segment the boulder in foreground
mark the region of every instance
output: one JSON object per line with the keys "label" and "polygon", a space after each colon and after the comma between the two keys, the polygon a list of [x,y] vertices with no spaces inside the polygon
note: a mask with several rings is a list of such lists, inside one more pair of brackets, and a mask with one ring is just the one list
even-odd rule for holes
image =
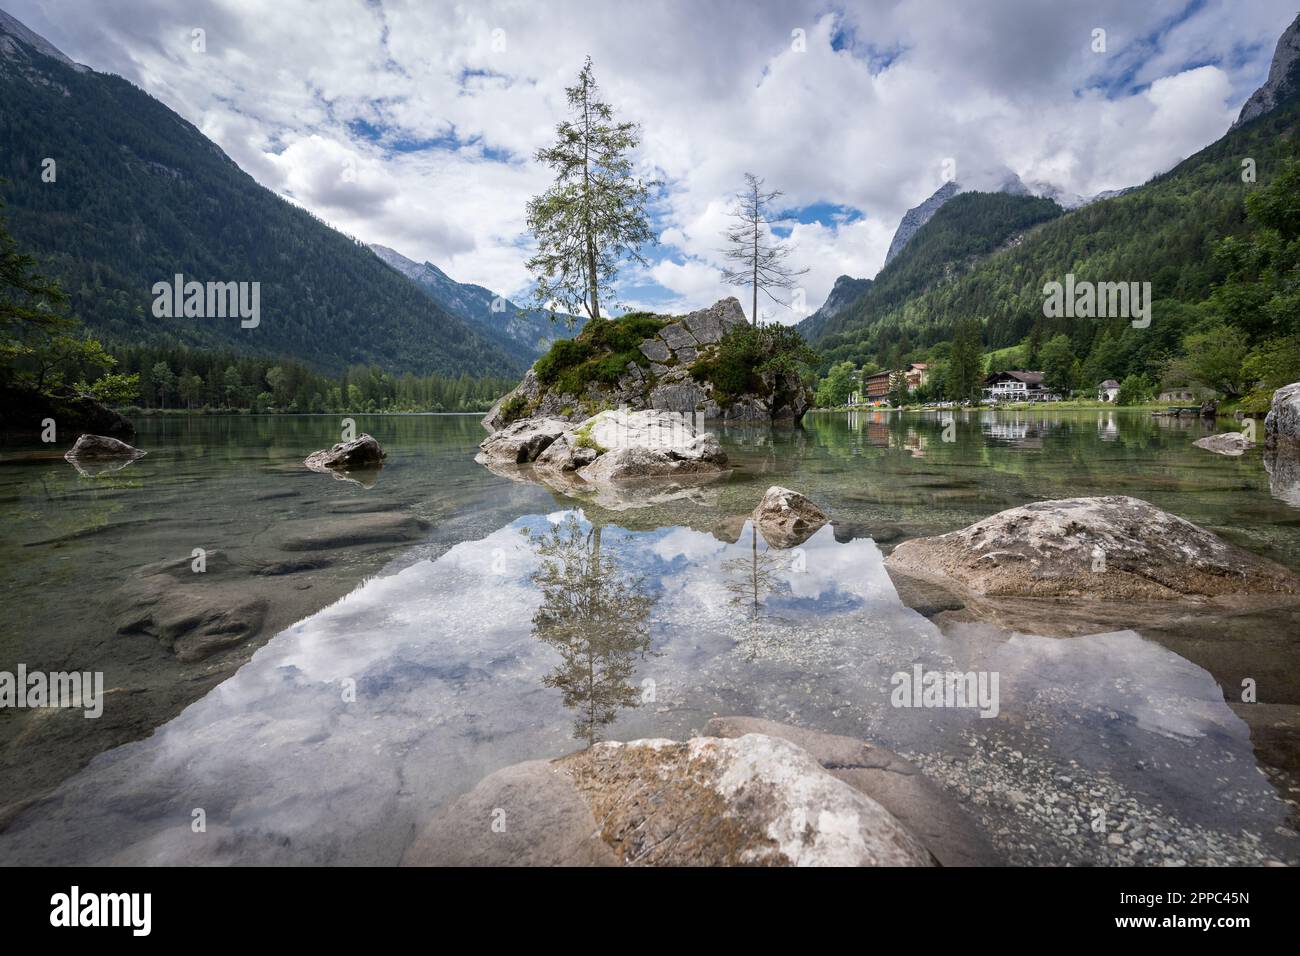
{"label": "boulder in foreground", "polygon": [[340,470],[347,471],[375,468],[381,465],[386,456],[378,441],[368,434],[363,434],[352,440],[338,443],[328,449],[314,452],[304,460],[305,466],[314,471]]}
{"label": "boulder in foreground", "polygon": [[404,855],[406,865],[775,865],[928,866],[936,859],[916,835],[864,790],[826,770],[808,750],[773,734],[747,733],[733,738],[704,736],[681,742],[661,739],[602,743],[554,761],[534,761],[499,770],[444,808],[431,822]]}
{"label": "boulder in foreground", "polygon": [[1300,577],[1281,565],[1238,548],[1210,532],[1139,499],[1125,496],[1103,496],[1038,502],[1004,511],[950,534],[905,541],[886,560],[887,568],[925,579],[955,582],[973,594],[1006,597],[1054,597],[1156,600],[1223,597],[1238,594],[1300,595]]}
{"label": "boulder in foreground", "polygon": [[803,543],[830,520],[826,513],[802,493],[779,486],[773,486],[768,489],[760,503],[753,512],[753,517],[760,532],[769,546],[779,549],[795,547]]}
{"label": "boulder in foreground", "polygon": [[480,463],[521,464],[532,462],[558,438],[571,429],[566,422],[551,418],[530,418],[515,421],[496,432],[480,443],[480,451],[476,458]]}
{"label": "boulder in foreground", "polygon": [[891,751],[859,739],[793,727],[765,719],[749,717],[713,717],[703,728],[703,736],[733,738],[756,733],[780,738],[804,749],[827,771],[875,800],[912,832],[943,866],[998,865],[1002,860],[965,810],[938,785],[927,778],[915,765]]}
{"label": "boulder in foreground", "polygon": [[125,459],[132,460],[145,456],[145,452],[115,438],[90,434],[83,434],[77,440],[74,446],[63,456],[70,461],[96,459]]}

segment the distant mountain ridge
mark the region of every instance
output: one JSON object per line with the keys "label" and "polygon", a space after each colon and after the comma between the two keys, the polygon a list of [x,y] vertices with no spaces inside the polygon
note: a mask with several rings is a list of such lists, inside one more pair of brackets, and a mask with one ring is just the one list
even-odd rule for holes
{"label": "distant mountain ridge", "polygon": [[799,322],[796,327],[805,340],[816,339],[829,321],[851,306],[870,288],[873,280],[840,275],[836,280],[831,292],[822,306],[816,311]]}
{"label": "distant mountain ridge", "polygon": [[974,191],[1051,199],[1064,209],[1072,210],[1100,200],[1124,194],[1132,187],[1104,191],[1090,197],[1067,192],[1054,184],[1043,182],[1025,183],[1016,173],[1004,169],[989,188],[969,187],[955,180],[948,180],[923,202],[905,213],[893,237],[884,262],[886,266],[894,260],[919,229],[924,226],[943,205],[958,194]]}
{"label": "distant mountain ridge", "polygon": [[921,203],[907,211],[901,219],[889,246],[884,262],[886,267],[897,257],[912,238],[950,198],[958,194],[960,187],[956,181],[950,180],[942,185],[929,197]]}
{"label": "distant mountain ridge", "polygon": [[581,319],[576,320],[571,330],[565,322],[566,316],[560,313],[554,322],[543,311],[522,309],[512,302],[484,287],[455,281],[431,262],[418,263],[383,245],[371,244],[371,248],[380,259],[418,285],[447,311],[484,330],[486,334],[508,338],[511,352],[517,352],[530,362],[545,352],[556,339],[573,337],[582,323]]}
{"label": "distant mountain ridge", "polygon": [[[1264,108],[1170,170],[1141,185],[1092,202],[989,245],[987,210],[958,208],[965,195],[950,199],[915,236],[854,306],[827,323],[814,343],[827,366],[839,361],[867,362],[942,348],[963,320],[980,320],[984,347],[994,351],[1020,345],[1036,330],[1040,342],[1061,334],[1068,338],[1089,381],[1149,372],[1178,348],[1203,315],[1198,308],[1224,279],[1227,266],[1215,255],[1224,237],[1246,237],[1252,230],[1243,201],[1251,191],[1265,186],[1296,155],[1300,132],[1300,85],[1278,79],[1295,75],[1294,23],[1280,43],[1264,92],[1249,99]],[[1043,316],[1043,287],[1068,272],[1085,281],[1150,280],[1154,300],[1151,330],[1133,329],[1127,321],[1086,323]],[[1256,159],[1259,183],[1242,181],[1241,157]],[[954,259],[964,237],[985,247],[983,252]]]}
{"label": "distant mountain ridge", "polygon": [[826,318],[812,335],[813,342],[835,345],[844,337],[871,328],[881,318],[901,308],[908,299],[932,287],[956,280],[982,259],[1020,242],[1027,232],[1061,216],[1064,211],[1052,200],[1025,194],[972,192],[951,195],[921,226],[893,262],[887,264],[861,294]]}
{"label": "distant mountain ridge", "polygon": [[[299,360],[334,375],[353,365],[377,365],[393,373],[515,376],[531,363],[531,354],[503,332],[494,335],[452,313],[357,242],[258,184],[190,123],[119,76],[99,73],[73,62],[6,13],[0,17],[0,171],[4,218],[22,250],[36,256],[43,272],[59,280],[89,331],[111,344],[185,346]],[[201,282],[259,282],[261,321],[249,329],[228,318],[155,318],[153,285],[177,275]],[[45,181],[46,158],[53,159],[54,181]]]}
{"label": "distant mountain ridge", "polygon": [[1281,102],[1300,93],[1300,13],[1278,40],[1266,82],[1250,96],[1243,106],[1233,126],[1235,128],[1276,108]]}

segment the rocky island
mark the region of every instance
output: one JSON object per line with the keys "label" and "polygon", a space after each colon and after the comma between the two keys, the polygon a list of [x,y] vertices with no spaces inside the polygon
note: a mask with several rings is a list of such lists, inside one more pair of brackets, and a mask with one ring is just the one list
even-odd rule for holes
{"label": "rocky island", "polygon": [[707,420],[758,424],[797,423],[812,405],[812,391],[796,366],[804,350],[796,332],[779,326],[750,326],[737,299],[731,297],[677,319],[640,313],[589,323],[574,339],[557,341],[526,373],[520,385],[502,397],[483,419],[484,428],[495,433],[521,419],[554,419],[571,423],[581,422],[599,411],[620,408],[685,413]]}

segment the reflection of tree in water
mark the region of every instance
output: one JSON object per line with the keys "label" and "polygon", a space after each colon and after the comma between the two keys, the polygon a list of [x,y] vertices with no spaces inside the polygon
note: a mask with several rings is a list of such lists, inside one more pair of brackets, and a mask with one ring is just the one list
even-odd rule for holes
{"label": "reflection of tree in water", "polygon": [[623,577],[615,561],[601,551],[601,528],[584,529],[572,513],[546,533],[534,535],[524,528],[524,533],[543,560],[531,579],[542,591],[542,603],[533,618],[534,636],[556,649],[562,661],[542,682],[561,691],[564,705],[577,712],[572,736],[594,745],[600,728],[614,722],[621,708],[639,706],[639,691],[630,681],[635,669],[634,657],[644,657],[651,643],[645,621],[654,600],[645,594],[642,579]]}
{"label": "reflection of tree in water", "polygon": [[772,590],[777,582],[777,571],[782,562],[770,549],[758,550],[756,525],[751,521],[751,553],[750,557],[730,559],[724,562],[723,569],[728,578],[725,587],[732,596],[733,604],[748,605],[751,612],[751,620],[757,620],[763,597]]}
{"label": "reflection of tree in water", "polygon": [[783,583],[781,572],[788,568],[786,553],[767,547],[760,551],[758,547],[758,535],[756,525],[751,521],[751,547],[749,556],[729,559],[722,566],[726,578],[725,587],[732,596],[732,604],[749,608],[746,620],[735,630],[737,647],[749,662],[759,658],[765,645],[773,641],[780,641],[781,629],[768,627],[759,617],[765,597],[777,590]]}

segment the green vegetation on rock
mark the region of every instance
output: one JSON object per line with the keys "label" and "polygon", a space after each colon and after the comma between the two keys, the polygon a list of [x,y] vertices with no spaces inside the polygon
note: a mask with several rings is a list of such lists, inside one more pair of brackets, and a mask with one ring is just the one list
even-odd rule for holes
{"label": "green vegetation on rock", "polygon": [[582,395],[590,384],[612,385],[625,374],[630,362],[647,369],[650,363],[640,350],[640,343],[654,336],[669,322],[651,313],[631,313],[615,319],[591,319],[574,339],[556,341],[548,352],[537,360],[533,368],[539,384],[561,394]]}
{"label": "green vegetation on rock", "polygon": [[764,397],[770,396],[777,381],[783,376],[794,375],[804,379],[820,360],[818,354],[809,348],[796,328],[776,324],[737,326],[724,335],[715,354],[698,359],[690,368],[692,377],[699,382],[712,381],[715,399],[724,406],[743,395],[752,394]]}

